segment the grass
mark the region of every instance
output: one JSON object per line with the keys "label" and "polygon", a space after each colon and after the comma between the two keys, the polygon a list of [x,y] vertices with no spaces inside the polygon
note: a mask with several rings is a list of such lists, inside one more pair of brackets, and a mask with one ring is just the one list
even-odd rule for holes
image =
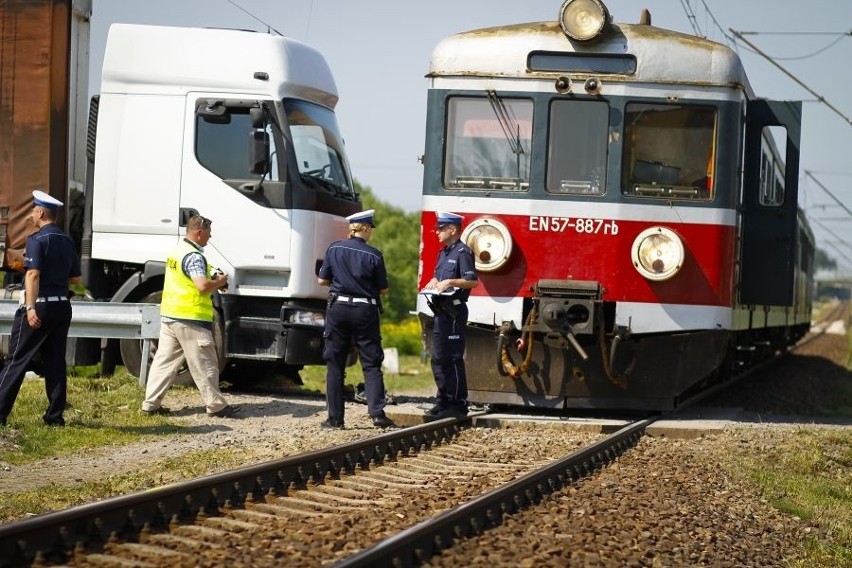
{"label": "grass", "polygon": [[[92,448],[123,445],[180,434],[187,430],[166,416],[141,414],[140,407],[144,393],[136,378],[123,371],[112,377],[69,376],[66,428],[49,428],[44,425],[41,418],[47,404],[43,381],[39,379],[26,379],[10,416],[8,428],[0,428],[0,462],[19,466],[36,460],[78,454]],[[244,449],[239,451],[219,448],[154,460],[140,460],[138,469],[118,475],[110,475],[91,481],[70,480],[65,484],[49,485],[36,490],[4,494],[0,500],[0,522],[64,508],[110,496],[123,494],[240,466],[251,460]],[[401,356],[399,374],[384,373],[388,392],[394,394],[432,389],[435,383],[428,365],[421,363],[419,357]],[[315,366],[303,370],[304,390],[325,393],[325,366]],[[354,386],[364,380],[360,365],[356,364],[348,369],[346,383]],[[84,369],[73,369],[76,374],[97,375]],[[172,386],[173,389],[194,389],[194,386]]]}
{"label": "grass", "polygon": [[[8,427],[0,430],[0,462],[19,465],[35,460],[75,454],[85,449],[113,445],[125,445],[145,439],[174,435],[185,431],[185,427],[180,426],[166,416],[148,416],[141,413],[140,408],[144,393],[136,378],[122,371],[111,377],[70,376],[68,383],[68,402],[65,414],[67,428],[47,428],[41,418],[47,405],[43,379],[25,379],[8,421]],[[400,356],[400,374],[385,373],[386,390],[392,394],[411,392],[427,392],[434,389],[434,381],[428,364],[423,364],[416,356]],[[325,394],[325,366],[310,366],[303,371],[304,390]],[[365,379],[358,363],[348,369],[345,383],[354,387]],[[194,389],[192,385],[171,387]]]}
{"label": "grass", "polygon": [[0,522],[60,510],[110,497],[161,486],[173,482],[205,475],[214,471],[222,471],[244,465],[246,457],[244,451],[218,448],[214,450],[207,450],[185,454],[174,458],[166,458],[146,463],[140,459],[140,467],[132,472],[118,475],[111,475],[95,480],[69,481],[67,485],[55,485],[43,486],[36,490],[5,494],[0,505]]}
{"label": "grass", "polygon": [[[435,384],[429,363],[423,363],[419,356],[400,355],[399,360],[399,374],[384,372],[384,380],[386,391],[395,395],[414,392],[420,393],[431,392],[435,390]],[[301,374],[304,385],[304,389],[315,392],[325,393],[325,382],[326,366],[307,366]],[[365,381],[360,364],[357,363],[347,369],[344,384],[354,386]]]}
{"label": "grass", "polygon": [[57,456],[74,454],[87,448],[128,444],[146,437],[170,435],[183,430],[163,417],[143,415],[140,410],[143,392],[136,379],[125,373],[106,378],[72,377],[68,383],[68,402],[65,413],[66,428],[48,428],[41,421],[47,405],[43,379],[25,379],[8,421],[7,428],[0,430],[0,461],[15,464]]}
{"label": "grass", "polygon": [[780,511],[819,526],[822,537],[813,534],[807,535],[802,544],[803,559],[794,565],[803,567],[820,566],[852,566],[852,433],[848,430],[821,430],[803,428],[791,433],[767,432],[767,437],[774,439],[759,450],[739,450],[727,464],[732,475],[744,477],[756,486],[760,495]]}

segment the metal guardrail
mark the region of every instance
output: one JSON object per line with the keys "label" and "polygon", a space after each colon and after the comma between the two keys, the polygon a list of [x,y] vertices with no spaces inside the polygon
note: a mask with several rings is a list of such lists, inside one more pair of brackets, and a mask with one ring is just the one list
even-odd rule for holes
{"label": "metal guardrail", "polygon": [[[151,340],[158,338],[160,329],[160,308],[159,304],[139,303],[123,303],[80,301],[73,301],[72,306],[72,319],[68,336],[78,338],[100,338],[139,339],[143,341],[139,383],[144,387],[146,383]],[[0,300],[0,335],[10,335],[15,314],[20,306],[19,300]]]}

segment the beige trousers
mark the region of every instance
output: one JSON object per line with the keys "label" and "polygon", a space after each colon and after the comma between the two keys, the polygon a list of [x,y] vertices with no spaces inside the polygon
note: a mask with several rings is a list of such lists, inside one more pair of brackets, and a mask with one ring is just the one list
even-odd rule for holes
{"label": "beige trousers", "polygon": [[148,411],[156,410],[161,407],[164,396],[175,380],[178,371],[185,361],[204,402],[208,414],[216,412],[228,405],[219,388],[219,378],[218,359],[212,331],[201,326],[176,321],[162,322],[156,353],[148,375],[145,398],[142,404],[142,409]]}

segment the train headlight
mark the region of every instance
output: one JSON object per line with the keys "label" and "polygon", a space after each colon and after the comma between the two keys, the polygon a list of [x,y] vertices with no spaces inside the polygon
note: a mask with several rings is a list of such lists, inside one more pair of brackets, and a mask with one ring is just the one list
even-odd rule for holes
{"label": "train headlight", "polygon": [[512,240],[506,225],[494,219],[479,219],[469,224],[462,233],[461,240],[471,248],[474,256],[476,269],[482,272],[491,272],[499,269],[507,263],[512,251]]}
{"label": "train headlight", "polygon": [[589,41],[599,36],[608,22],[609,16],[606,6],[599,0],[565,0],[560,8],[559,17],[559,22],[563,31],[569,38],[580,41]]}
{"label": "train headlight", "polygon": [[660,281],[666,280],[674,276],[682,267],[684,259],[684,249],[681,239],[670,229],[663,227],[653,227],[643,231],[637,236],[632,245],[631,254],[633,265],[640,274],[649,280]]}

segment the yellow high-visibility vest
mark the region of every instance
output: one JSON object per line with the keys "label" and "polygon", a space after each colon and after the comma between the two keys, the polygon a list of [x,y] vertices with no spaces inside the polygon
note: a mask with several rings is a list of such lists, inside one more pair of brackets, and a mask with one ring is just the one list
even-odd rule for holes
{"label": "yellow high-visibility vest", "polygon": [[[161,306],[161,316],[177,319],[184,319],[213,322],[214,316],[211,293],[200,293],[194,282],[183,272],[182,265],[183,260],[189,253],[201,253],[198,249],[186,240],[182,240],[169,254],[167,258],[164,285]],[[205,270],[208,280],[211,275],[211,266],[205,259]]]}

